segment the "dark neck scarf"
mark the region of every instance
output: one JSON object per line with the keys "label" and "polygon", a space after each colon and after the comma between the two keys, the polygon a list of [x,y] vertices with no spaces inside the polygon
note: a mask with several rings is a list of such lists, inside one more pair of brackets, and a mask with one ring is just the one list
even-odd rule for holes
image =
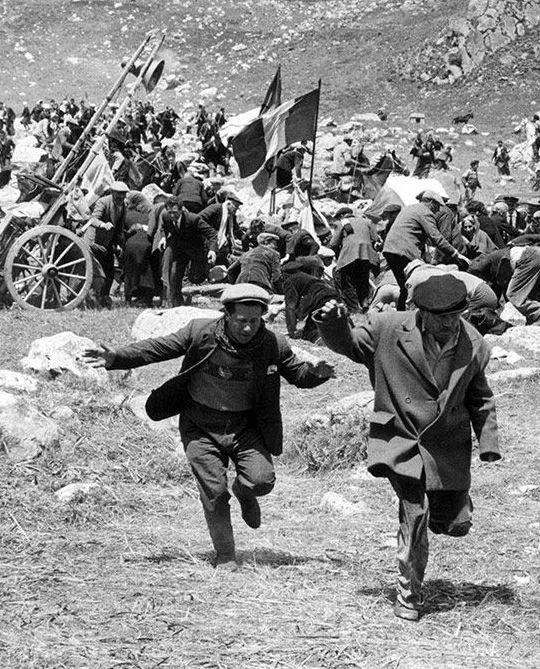
{"label": "dark neck scarf", "polygon": [[224,317],[218,321],[215,333],[216,342],[220,348],[230,355],[239,358],[248,358],[254,356],[262,347],[265,334],[265,326],[263,321],[255,336],[246,344],[242,344],[233,339],[227,332],[227,331]]}

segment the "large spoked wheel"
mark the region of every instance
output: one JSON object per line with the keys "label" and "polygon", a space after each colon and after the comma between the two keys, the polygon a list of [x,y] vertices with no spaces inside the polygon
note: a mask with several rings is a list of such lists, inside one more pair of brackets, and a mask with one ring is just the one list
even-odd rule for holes
{"label": "large spoked wheel", "polygon": [[90,251],[83,241],[70,231],[58,226],[38,226],[22,234],[12,245],[7,255],[5,263],[4,279],[9,292],[16,303],[25,308],[43,310],[68,310],[77,307],[85,299],[92,282],[92,259]]}

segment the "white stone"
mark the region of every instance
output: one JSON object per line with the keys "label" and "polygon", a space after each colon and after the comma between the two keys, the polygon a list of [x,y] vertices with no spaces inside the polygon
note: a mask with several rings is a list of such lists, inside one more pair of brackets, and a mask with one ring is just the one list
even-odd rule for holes
{"label": "white stone", "polygon": [[21,364],[24,369],[40,373],[50,378],[54,378],[66,372],[70,372],[79,378],[89,380],[101,385],[107,385],[107,370],[92,368],[81,360],[85,348],[95,349],[96,345],[92,340],[86,337],[81,337],[68,330],[55,335],[34,340],[31,344],[27,356],[21,360]]}
{"label": "white stone", "polygon": [[540,368],[536,367],[523,367],[521,368],[506,370],[501,370],[487,375],[487,378],[490,383],[501,383],[513,381],[520,381],[522,380],[540,377]]}
{"label": "white stone", "polygon": [[67,503],[71,501],[76,495],[87,495],[94,490],[99,489],[99,484],[95,482],[77,482],[66,485],[54,493],[56,497],[60,502]]}
{"label": "white stone", "polygon": [[138,316],[133,325],[131,333],[133,338],[137,340],[163,336],[173,333],[177,331],[188,324],[193,320],[199,318],[217,318],[223,316],[222,312],[212,309],[205,309],[188,306],[182,306],[164,310],[155,310],[149,309],[145,310]]}
{"label": "white stone", "polygon": [[324,407],[317,413],[309,415],[305,422],[306,426],[312,428],[321,428],[325,429],[330,427],[334,424],[339,423],[352,415],[367,418],[373,409],[374,390],[366,390],[345,397]]}
{"label": "white stone", "polygon": [[504,307],[500,315],[501,320],[503,320],[515,326],[518,325],[524,326],[526,323],[526,317],[522,314],[517,309],[511,302],[507,302]]}
{"label": "white stone", "polygon": [[211,98],[216,96],[218,92],[218,91],[217,87],[209,87],[207,88],[202,90],[200,94],[202,98]]}
{"label": "white stone", "polygon": [[517,326],[510,328],[500,336],[492,335],[486,335],[485,339],[489,345],[495,344],[501,346],[511,348],[519,348],[531,353],[536,357],[540,357],[540,326],[532,325],[527,326]]}
{"label": "white stone", "polygon": [[328,492],[323,495],[321,502],[322,507],[339,513],[345,516],[350,516],[357,515],[367,512],[368,508],[366,504],[362,502],[353,503],[349,501],[340,494],[333,492]]}
{"label": "white stone", "polygon": [[42,415],[32,406],[22,399],[15,396],[0,392],[0,441],[3,445],[9,459],[15,462],[29,461],[37,457],[46,449],[51,446],[58,440],[60,433],[58,424],[53,420]]}
{"label": "white stone", "polygon": [[137,418],[153,430],[157,431],[170,433],[174,438],[178,437],[178,416],[174,416],[160,421],[154,421],[149,418],[145,409],[145,405],[148,395],[135,395],[128,400],[126,404],[127,406]]}
{"label": "white stone", "polygon": [[31,393],[36,392],[38,387],[38,383],[36,379],[29,375],[18,372],[15,372],[11,370],[2,369],[0,372],[0,387],[3,388]]}
{"label": "white stone", "polygon": [[76,416],[75,412],[67,405],[59,405],[52,410],[49,415],[52,418],[59,421],[68,421],[73,420]]}

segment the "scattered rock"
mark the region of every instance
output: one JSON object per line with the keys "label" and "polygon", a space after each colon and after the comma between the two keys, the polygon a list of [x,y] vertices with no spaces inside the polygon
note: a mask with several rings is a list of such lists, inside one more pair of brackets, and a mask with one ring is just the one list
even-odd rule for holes
{"label": "scattered rock", "polygon": [[328,492],[323,495],[321,502],[322,507],[339,513],[345,516],[351,516],[361,514],[370,510],[364,502],[359,502],[353,503],[347,500],[340,494],[333,492]]}
{"label": "scattered rock", "polygon": [[4,448],[9,459],[14,462],[29,461],[39,456],[42,452],[56,443],[59,437],[60,431],[58,424],[53,419],[45,417],[23,399],[7,393],[0,392],[0,443]]}
{"label": "scattered rock", "polygon": [[75,497],[81,495],[87,495],[91,492],[98,489],[100,487],[98,483],[94,482],[77,482],[66,485],[54,493],[58,500],[63,503],[68,503]]}
{"label": "scattered rock", "polygon": [[526,317],[522,314],[517,309],[511,302],[507,302],[504,306],[499,317],[503,320],[515,326],[520,325],[524,326],[526,323]]}
{"label": "scattered rock", "polygon": [[509,328],[506,332],[499,336],[491,335],[486,335],[485,338],[488,344],[493,345],[498,345],[504,347],[522,349],[530,353],[535,357],[540,357],[540,326],[531,325],[527,326],[522,325]]}
{"label": "scattered rock", "polygon": [[222,312],[211,309],[204,309],[188,306],[182,306],[164,310],[157,310],[149,309],[145,310],[138,316],[133,325],[131,333],[133,338],[137,340],[142,340],[147,338],[163,336],[173,333],[185,326],[193,320],[197,318],[217,318],[223,316]]}
{"label": "scattered rock", "polygon": [[315,428],[330,428],[333,424],[341,422],[346,417],[357,414],[366,417],[373,409],[374,392],[369,390],[353,394],[345,397],[338,401],[324,407],[321,412],[312,414],[306,419],[305,423],[308,427]]}
{"label": "scattered rock", "polygon": [[78,378],[85,379],[103,385],[107,385],[107,370],[93,368],[86,364],[82,360],[83,351],[88,348],[96,348],[96,344],[91,339],[79,336],[70,331],[65,331],[52,336],[34,340],[31,344],[27,356],[21,360],[21,364],[24,369],[40,373],[49,378],[54,378],[66,372],[70,372]]}
{"label": "scattered rock", "polygon": [[525,367],[509,370],[502,370],[486,375],[490,383],[496,383],[516,381],[540,377],[540,368],[536,367]]}
{"label": "scattered rock", "polygon": [[59,405],[53,409],[50,413],[50,417],[58,421],[66,422],[74,419],[76,416],[75,412],[67,405]]}
{"label": "scattered rock", "polygon": [[38,384],[37,380],[29,375],[9,370],[0,370],[0,388],[5,388],[10,390],[21,391],[30,393],[37,392]]}

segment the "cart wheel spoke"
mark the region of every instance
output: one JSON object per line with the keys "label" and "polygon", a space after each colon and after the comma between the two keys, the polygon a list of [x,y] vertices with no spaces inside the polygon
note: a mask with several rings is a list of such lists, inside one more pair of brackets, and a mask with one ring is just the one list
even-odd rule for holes
{"label": "cart wheel spoke", "polygon": [[41,260],[41,259],[32,254],[31,251],[23,246],[21,249],[21,251],[22,251],[32,258],[34,260],[41,266],[45,265],[44,264]]}
{"label": "cart wheel spoke", "polygon": [[56,259],[56,263],[60,262],[61,259],[67,254],[69,250],[75,246],[75,242],[71,242],[62,252],[58,258]]}
{"label": "cart wheel spoke", "polygon": [[75,290],[71,288],[68,284],[63,281],[62,279],[58,278],[59,283],[63,286],[70,292],[74,295],[77,296],[78,294]]}
{"label": "cart wheel spoke", "polygon": [[63,305],[61,297],[57,287],[54,281],[55,280],[51,281],[51,285],[53,290],[58,307],[61,308]]}
{"label": "cart wheel spoke", "polygon": [[66,273],[62,272],[58,272],[58,276],[76,279],[82,280],[85,279],[85,275],[79,275]]}
{"label": "cart wheel spoke", "polygon": [[85,259],[82,258],[75,260],[65,263],[61,265],[58,264],[58,260],[56,260],[54,264],[58,270],[67,268],[68,267],[79,264],[84,264],[84,260]]}
{"label": "cart wheel spoke", "polygon": [[13,283],[14,286],[33,280],[37,280],[37,279],[39,275],[38,274],[34,274],[22,278],[15,281]]}
{"label": "cart wheel spoke", "polygon": [[37,289],[43,282],[45,277],[41,277],[34,285],[29,291],[29,292],[24,295],[22,295],[23,300],[28,303],[28,299],[34,294]]}

